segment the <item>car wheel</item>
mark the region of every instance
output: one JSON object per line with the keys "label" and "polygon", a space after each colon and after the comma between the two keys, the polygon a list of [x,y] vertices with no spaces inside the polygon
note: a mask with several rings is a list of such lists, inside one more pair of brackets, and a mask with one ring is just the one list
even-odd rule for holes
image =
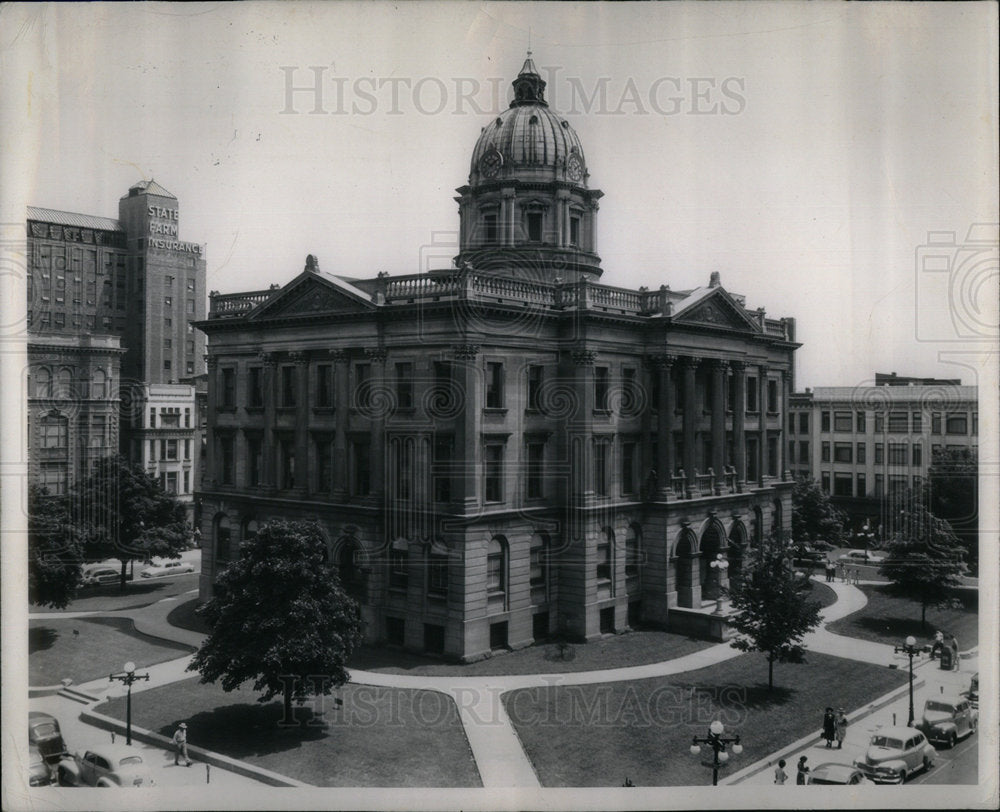
{"label": "car wheel", "polygon": [[899,784],[901,785],[905,783],[907,776],[906,769],[900,771],[899,776]]}
{"label": "car wheel", "polygon": [[969,736],[975,733],[977,729],[978,724],[978,720],[974,720],[970,722],[969,731]]}
{"label": "car wheel", "polygon": [[933,759],[929,757],[925,756],[923,760],[924,771],[926,772],[930,770],[933,765]]}
{"label": "car wheel", "polygon": [[949,737],[948,744],[950,748],[954,748],[956,744],[957,740],[957,734],[954,732],[952,732]]}
{"label": "car wheel", "polygon": [[57,782],[59,786],[73,786],[73,782],[68,771],[63,768],[59,768],[57,775]]}

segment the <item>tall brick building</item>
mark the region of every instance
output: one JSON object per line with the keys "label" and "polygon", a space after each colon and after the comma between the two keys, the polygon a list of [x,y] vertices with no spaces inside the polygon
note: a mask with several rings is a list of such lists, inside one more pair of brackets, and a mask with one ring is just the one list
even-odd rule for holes
{"label": "tall brick building", "polygon": [[529,57],[516,80],[511,107],[484,127],[472,153],[469,181],[459,189],[460,243],[454,267],[415,275],[348,280],[323,272],[314,256],[292,280],[267,290],[212,296],[208,319],[197,325],[210,336],[207,458],[204,476],[202,598],[212,595],[214,580],[261,523],[272,518],[317,519],[328,539],[329,561],[361,603],[368,639],[468,660],[560,632],[586,640],[642,622],[721,638],[725,624],[714,600],[726,576],[709,565],[721,555],[730,561],[729,577],[737,577],[748,544],[789,530],[791,480],[785,474],[784,425],[795,348],[793,319],[770,319],[721,286],[718,273],[694,290],[635,290],[601,284],[601,261],[596,252],[598,190],[589,187],[590,168],[572,126],[546,105],[543,83]]}

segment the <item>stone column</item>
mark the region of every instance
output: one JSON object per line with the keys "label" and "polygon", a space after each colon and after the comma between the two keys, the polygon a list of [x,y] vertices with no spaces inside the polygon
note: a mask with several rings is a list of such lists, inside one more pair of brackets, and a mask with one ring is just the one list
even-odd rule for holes
{"label": "stone column", "polygon": [[342,350],[330,350],[330,356],[334,363],[334,387],[335,425],[333,473],[334,477],[333,500],[339,502],[346,502],[348,497],[348,452],[346,436],[349,416],[349,367],[347,353]]}
{"label": "stone column", "polygon": [[306,352],[294,351],[288,355],[295,365],[296,375],[295,438],[295,490],[303,495],[311,491],[309,456],[309,437],[308,433],[310,404],[309,403],[309,361]]}
{"label": "stone column", "polygon": [[217,396],[219,385],[217,365],[219,359],[213,355],[208,355],[206,362],[208,374],[206,440],[205,446],[206,452],[206,459],[202,461],[204,485],[208,488],[212,488],[218,481],[215,466],[215,434],[214,427],[217,421]]}
{"label": "stone column", "polygon": [[725,409],[724,386],[727,362],[722,360],[717,360],[712,362],[711,368],[712,382],[711,426],[712,446],[712,464],[715,476],[714,481],[714,490],[717,495],[722,493],[725,477]]}
{"label": "stone column", "polygon": [[260,353],[259,357],[263,364],[264,427],[262,449],[262,486],[266,489],[275,489],[277,484],[276,473],[276,444],[275,440],[276,410],[277,365],[274,353]]}
{"label": "stone column", "polygon": [[733,428],[734,464],[736,472],[737,491],[742,492],[746,476],[746,461],[745,432],[744,428],[746,401],[745,392],[745,366],[743,361],[734,361],[730,363],[733,370],[734,401]]}
{"label": "stone column", "polygon": [[758,445],[758,484],[762,486],[766,473],[767,451],[767,381],[768,367],[760,364],[758,378],[758,396],[760,437]]}
{"label": "stone column", "polygon": [[658,477],[658,487],[656,497],[657,501],[666,501],[670,498],[672,487],[671,480],[675,465],[674,454],[673,431],[675,404],[674,388],[671,384],[671,372],[676,357],[664,354],[656,359],[659,375],[658,390],[659,410],[657,428],[657,456],[656,465]]}
{"label": "stone column", "polygon": [[453,462],[452,496],[457,512],[467,515],[475,514],[478,510],[479,500],[482,406],[480,376],[477,361],[480,346],[472,344],[453,346],[455,383],[461,391],[462,411],[460,419],[456,421],[456,433]]}
{"label": "stone column", "polygon": [[385,405],[389,400],[384,391],[385,383],[385,372],[384,365],[387,353],[384,347],[366,348],[365,353],[371,365],[372,375],[372,386],[369,401],[372,459],[372,495],[377,503],[382,503],[386,490],[386,473],[385,424],[386,420]]}
{"label": "stone column", "polygon": [[683,462],[686,478],[685,490],[688,499],[692,497],[695,486],[696,450],[696,371],[701,359],[696,357],[683,357],[680,362],[683,376],[683,447]]}
{"label": "stone column", "polygon": [[780,419],[779,424],[781,428],[779,435],[779,471],[783,482],[790,478],[788,452],[787,446],[788,440],[787,422],[789,413],[789,394],[791,375],[790,370],[782,370],[781,375],[780,410]]}
{"label": "stone column", "polygon": [[572,360],[575,368],[574,381],[574,392],[576,396],[577,408],[576,414],[572,420],[571,439],[571,464],[574,471],[573,480],[574,484],[572,504],[583,505],[589,502],[593,497],[594,493],[592,444],[593,440],[593,412],[595,404],[594,381],[594,368],[597,352],[581,348],[572,352]]}
{"label": "stone column", "polygon": [[502,209],[505,213],[503,217],[502,230],[502,241],[504,245],[512,245],[516,243],[515,235],[517,218],[516,213],[516,202],[515,193],[512,188],[504,188],[502,191]]}

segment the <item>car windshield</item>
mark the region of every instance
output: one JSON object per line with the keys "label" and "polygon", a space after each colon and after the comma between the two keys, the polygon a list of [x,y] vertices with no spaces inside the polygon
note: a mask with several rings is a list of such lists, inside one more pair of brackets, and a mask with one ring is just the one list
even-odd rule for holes
{"label": "car windshield", "polygon": [[123,766],[137,764],[143,764],[141,756],[135,755],[130,755],[119,760],[119,766]]}
{"label": "car windshield", "polygon": [[54,724],[50,722],[42,722],[34,725],[33,730],[34,735],[39,738],[52,736],[58,734],[58,730]]}
{"label": "car windshield", "polygon": [[871,743],[873,746],[882,747],[893,749],[902,749],[902,741],[898,739],[877,735],[872,738]]}
{"label": "car windshield", "polygon": [[954,706],[948,703],[932,701],[927,701],[925,705],[925,711],[938,711],[950,713],[953,713],[955,709]]}

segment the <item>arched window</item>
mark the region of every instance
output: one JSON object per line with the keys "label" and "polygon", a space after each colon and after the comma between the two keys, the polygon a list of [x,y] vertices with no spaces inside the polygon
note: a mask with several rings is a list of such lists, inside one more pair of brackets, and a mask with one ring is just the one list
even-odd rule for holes
{"label": "arched window", "polygon": [[429,549],[427,563],[427,592],[429,597],[445,598],[448,592],[448,577],[449,573],[448,562],[448,548],[441,542],[436,540]]}
{"label": "arched window", "polygon": [[487,591],[491,594],[505,593],[507,580],[506,575],[507,553],[506,542],[503,538],[498,536],[491,539],[488,546],[487,567]]}
{"label": "arched window", "polygon": [[49,398],[52,394],[52,378],[51,373],[47,368],[43,367],[38,369],[35,375],[35,383],[34,396],[40,398]]}
{"label": "arched window", "polygon": [[599,581],[604,580],[611,580],[613,576],[613,571],[612,564],[613,560],[614,532],[611,528],[605,528],[603,537],[599,542],[597,546],[596,567],[596,575]]}
{"label": "arched window", "polygon": [[550,547],[550,540],[547,534],[541,531],[534,534],[531,539],[530,554],[530,585],[532,589],[547,590],[548,582],[548,562]]}
{"label": "arched window", "polygon": [[628,529],[625,541],[625,572],[627,581],[638,581],[642,561],[641,538],[640,534],[641,530],[637,524],[631,524]]}
{"label": "arched window", "polygon": [[56,379],[56,389],[54,396],[60,398],[70,398],[73,384],[73,378],[72,371],[68,368],[61,368],[57,374]]}
{"label": "arched window", "polygon": [[93,372],[91,382],[90,398],[94,399],[104,399],[106,396],[106,375],[102,370],[98,369]]}
{"label": "arched window", "polygon": [[229,518],[223,514],[217,518],[215,531],[216,545],[216,561],[221,564],[228,564],[231,559],[231,527]]}
{"label": "arched window", "polygon": [[249,542],[256,538],[259,528],[258,521],[252,518],[245,520],[242,538],[243,542]]}

